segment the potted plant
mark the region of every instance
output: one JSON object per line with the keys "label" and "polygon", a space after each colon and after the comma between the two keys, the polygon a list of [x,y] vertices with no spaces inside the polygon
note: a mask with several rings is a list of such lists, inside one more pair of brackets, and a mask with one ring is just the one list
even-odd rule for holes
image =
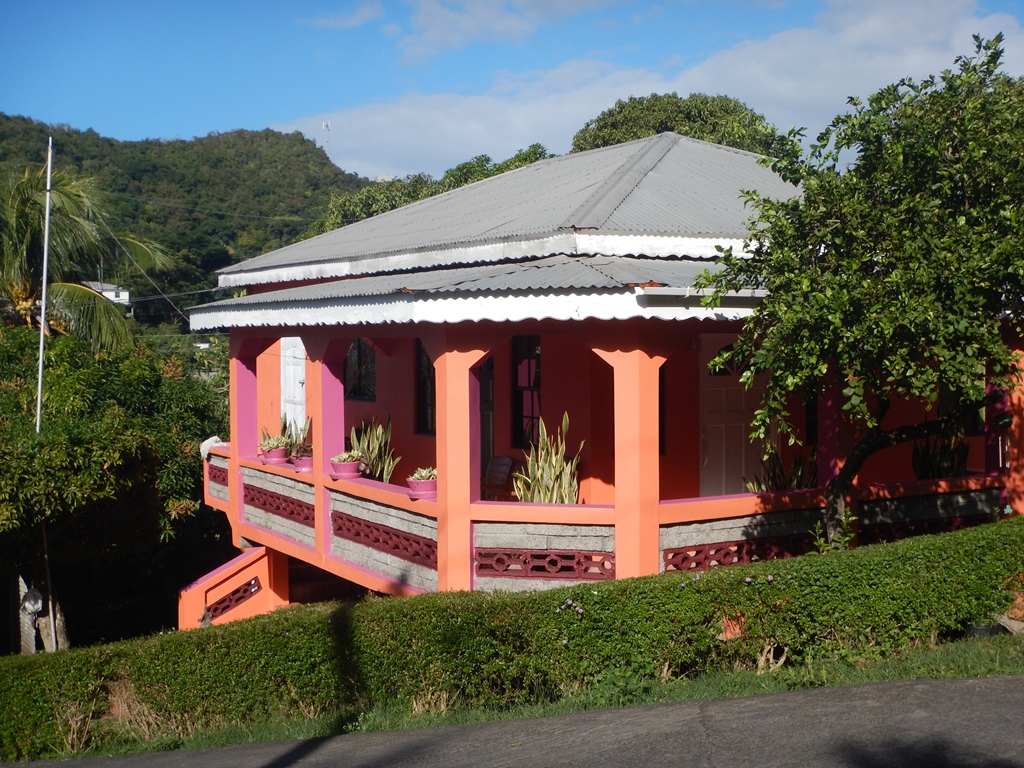
{"label": "potted plant", "polygon": [[435,467],[427,467],[423,468],[417,468],[414,473],[407,478],[407,482],[410,488],[409,495],[411,499],[436,500],[437,496],[437,471]]}
{"label": "potted plant", "polygon": [[264,429],[259,443],[259,447],[264,463],[283,463],[287,461],[289,449],[289,441],[286,435],[271,435]]}
{"label": "potted plant", "polygon": [[351,449],[360,453],[363,464],[362,469],[366,475],[384,483],[388,483],[393,470],[402,457],[395,457],[390,445],[391,435],[390,418],[384,425],[373,420],[367,425],[364,421],[358,429],[353,427],[350,438]]}
{"label": "potted plant", "polygon": [[292,445],[290,453],[290,460],[297,471],[301,471],[308,472],[312,471],[313,461],[313,448],[309,443],[303,442],[297,442]]}
{"label": "potted plant", "polygon": [[362,454],[356,450],[347,450],[331,458],[331,463],[333,475],[336,479],[352,479],[359,478],[361,475],[364,458]]}

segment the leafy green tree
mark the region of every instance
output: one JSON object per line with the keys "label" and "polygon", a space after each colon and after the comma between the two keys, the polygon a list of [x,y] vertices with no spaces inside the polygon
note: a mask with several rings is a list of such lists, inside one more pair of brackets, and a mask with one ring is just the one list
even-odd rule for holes
{"label": "leafy green tree", "polygon": [[674,93],[620,99],[616,104],[585,124],[574,136],[571,151],[578,152],[622,143],[666,132],[671,132],[701,140],[771,156],[776,154],[790,142],[759,114],[737,99],[722,95],[710,96],[699,92],[683,98]]}
{"label": "leafy green tree", "polygon": [[35,572],[41,582],[42,530],[45,524],[51,558],[59,568],[70,563],[88,565],[127,558],[153,549],[196,515],[202,495],[202,468],[198,450],[201,441],[212,434],[225,435],[226,394],[215,376],[202,376],[202,367],[175,355],[158,357],[145,346],[96,356],[86,342],[61,335],[46,346],[42,430],[36,435],[34,418],[37,336],[30,328],[0,328],[0,441],[5,445],[5,469],[0,475],[0,563],[21,573]]}
{"label": "leafy green tree", "polygon": [[[955,430],[962,417],[986,402],[985,371],[992,386],[1011,387],[1017,355],[1007,343],[1007,334],[1020,336],[1024,294],[1024,82],[999,72],[1001,36],[987,42],[976,37],[976,55],[957,57],[956,68],[919,82],[907,78],[880,90],[863,103],[851,98],[852,111],[836,118],[804,155],[795,149],[771,164],[779,174],[801,187],[802,194],[786,201],[748,195],[756,213],[748,244],[752,257],[726,253],[721,273],[704,278],[714,303],[727,291],[756,288],[767,294],[745,325],[731,362],[745,364],[745,381],[767,373],[767,387],[753,426],[755,435],[766,439],[774,429],[793,437],[789,408],[793,393],[836,393],[856,438],[840,470],[827,483],[826,527],[830,540],[842,534],[846,497],[867,456],[890,445]],[[896,398],[934,402],[942,396],[938,417],[918,425],[886,425],[885,415]]]}
{"label": "leafy green tree", "polygon": [[435,180],[426,174],[417,174],[372,185],[351,193],[337,193],[332,196],[325,213],[304,236],[309,237],[324,233],[332,230],[474,182],[531,164],[548,157],[546,149],[541,144],[535,144],[496,164],[487,154],[479,156],[446,171],[441,179]]}
{"label": "leafy green tree", "polygon": [[[163,255],[157,247],[130,236],[116,237],[108,226],[100,193],[91,180],[57,170],[52,176],[49,233],[49,296],[47,322],[54,329],[89,339],[95,348],[112,349],[131,345],[132,338],[121,309],[97,292],[73,281],[87,279],[104,259],[109,263],[126,260],[145,267],[164,264]],[[43,261],[46,230],[46,172],[45,168],[37,172],[26,170],[20,174],[8,174],[0,180],[0,301],[6,300],[6,308],[30,326],[38,321],[43,285]]]}

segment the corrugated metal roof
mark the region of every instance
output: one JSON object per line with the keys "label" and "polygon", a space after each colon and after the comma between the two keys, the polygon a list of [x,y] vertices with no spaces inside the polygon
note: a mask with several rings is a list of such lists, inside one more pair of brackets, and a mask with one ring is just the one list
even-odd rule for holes
{"label": "corrugated metal roof", "polygon": [[351,278],[319,284],[262,293],[210,303],[193,309],[191,313],[198,315],[207,309],[214,310],[305,302],[342,301],[374,296],[402,294],[476,293],[498,294],[551,292],[581,290],[623,290],[633,286],[653,284],[681,288],[692,286],[697,275],[706,269],[717,270],[717,263],[699,260],[608,256],[571,256],[561,254],[499,264],[483,264],[425,271]]}
{"label": "corrugated metal roof", "polygon": [[[740,194],[750,188],[770,197],[790,198],[797,190],[758,163],[758,155],[667,133],[632,142],[542,161],[342,228],[221,270],[222,275],[235,277],[231,284],[246,284],[246,275],[273,270],[277,279],[301,279],[310,273],[288,276],[288,268],[312,264],[347,263],[340,275],[380,271],[372,259],[385,255],[454,249],[479,244],[540,239],[553,233],[586,229],[605,233],[743,239],[749,215]],[[458,263],[461,258],[453,254],[450,263]]]}

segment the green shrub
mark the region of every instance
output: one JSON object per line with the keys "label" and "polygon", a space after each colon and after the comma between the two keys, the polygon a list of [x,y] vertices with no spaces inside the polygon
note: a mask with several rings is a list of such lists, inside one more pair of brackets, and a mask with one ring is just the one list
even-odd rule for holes
{"label": "green shrub", "polygon": [[[419,712],[466,706],[501,708],[580,694],[597,705],[627,703],[642,696],[656,676],[687,676],[720,669],[771,667],[785,661],[878,658],[962,634],[965,628],[1005,609],[1013,597],[1006,586],[1024,574],[1024,520],[1016,518],[963,531],[828,554],[708,571],[575,585],[534,593],[443,593],[404,599],[371,599],[353,606],[327,604],[285,610],[228,625],[46,655],[0,658],[0,759],[6,761],[72,753],[119,739],[179,739],[200,730],[257,723],[272,717],[311,717],[369,706],[389,705]],[[723,616],[743,627],[738,639],[723,639]]]}

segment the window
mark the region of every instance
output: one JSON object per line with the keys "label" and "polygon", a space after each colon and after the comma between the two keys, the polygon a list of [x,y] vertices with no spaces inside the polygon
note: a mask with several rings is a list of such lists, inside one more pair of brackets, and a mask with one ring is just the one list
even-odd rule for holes
{"label": "window", "polygon": [[415,416],[416,432],[422,434],[436,434],[436,390],[434,365],[422,344],[418,338],[415,343],[415,374],[416,412]]}
{"label": "window", "polygon": [[346,399],[375,400],[375,350],[369,342],[361,338],[353,342],[346,357],[345,364],[345,387]]}
{"label": "window", "polygon": [[540,417],[540,337],[535,335],[513,337],[511,353],[512,371],[512,442],[514,447],[526,449],[538,439],[538,425]]}

